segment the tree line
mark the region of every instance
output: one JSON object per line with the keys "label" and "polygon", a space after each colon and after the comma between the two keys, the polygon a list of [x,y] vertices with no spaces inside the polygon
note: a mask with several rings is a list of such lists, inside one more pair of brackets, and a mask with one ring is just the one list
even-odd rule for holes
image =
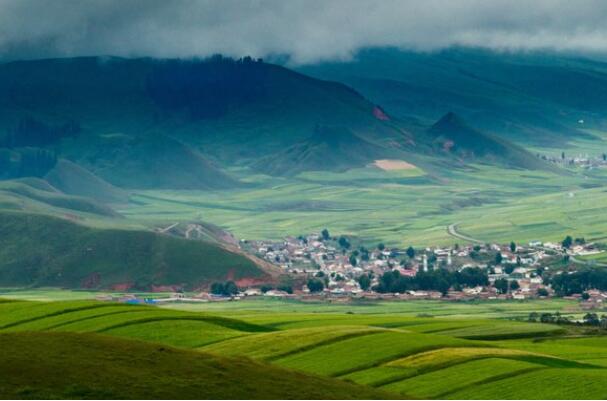
{"label": "tree line", "polygon": [[426,272],[418,272],[415,276],[411,277],[402,275],[398,270],[386,272],[379,278],[379,284],[373,288],[376,292],[385,293],[402,293],[412,290],[421,290],[440,291],[443,295],[448,292],[450,288],[459,289],[467,287],[485,286],[489,284],[487,272],[479,268],[467,268],[460,271],[451,272],[443,269]]}

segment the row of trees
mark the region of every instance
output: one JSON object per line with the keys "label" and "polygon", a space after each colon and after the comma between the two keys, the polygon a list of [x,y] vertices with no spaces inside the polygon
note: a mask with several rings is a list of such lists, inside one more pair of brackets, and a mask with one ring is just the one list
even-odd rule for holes
{"label": "row of trees", "polygon": [[554,275],[550,280],[552,287],[559,296],[576,294],[580,294],[589,289],[607,290],[607,271],[601,270],[589,270],[582,270],[568,274],[562,274]]}
{"label": "row of trees", "polygon": [[63,138],[77,136],[81,131],[80,124],[74,121],[69,121],[65,123],[56,125],[49,125],[31,117],[26,117],[18,121],[16,126],[9,131],[1,143],[2,146],[10,148],[21,147],[45,147],[53,144]]}
{"label": "row of trees", "polygon": [[210,289],[212,294],[216,295],[227,296],[232,296],[238,294],[238,288],[236,284],[232,281],[228,281],[224,283],[222,282],[216,282],[212,284]]}
{"label": "row of trees", "polygon": [[583,325],[599,327],[607,330],[607,315],[599,315],[595,313],[586,313],[583,317],[581,322],[573,322],[568,316],[562,316],[558,311],[555,313],[541,313],[533,312],[529,314],[528,321],[531,322],[536,322],[556,324],[583,324]]}
{"label": "row of trees", "polygon": [[373,290],[382,293],[402,293],[411,290],[428,290],[439,291],[445,295],[451,287],[456,288],[482,286],[488,285],[488,277],[486,272],[478,268],[467,268],[460,271],[453,272],[441,269],[427,272],[419,272],[413,277],[405,276],[401,275],[399,271],[392,271],[384,273],[379,279],[379,283]]}
{"label": "row of trees", "polygon": [[35,177],[42,177],[48,173],[57,163],[57,156],[53,151],[37,148],[23,148],[19,149],[0,149],[0,179],[5,179],[34,176]]}

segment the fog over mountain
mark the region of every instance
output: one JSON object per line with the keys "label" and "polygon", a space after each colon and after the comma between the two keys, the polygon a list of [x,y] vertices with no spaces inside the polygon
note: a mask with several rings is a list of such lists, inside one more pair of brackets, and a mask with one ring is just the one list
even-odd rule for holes
{"label": "fog over mountain", "polygon": [[[87,0],[81,1],[59,0],[43,3],[36,0],[0,0],[0,60],[108,54],[122,56],[180,57],[203,57],[216,53],[238,56],[249,54],[257,57],[286,56],[292,64],[303,64],[326,60],[347,60],[361,48],[377,46],[394,46],[409,49],[428,51],[456,45],[477,46],[500,50],[550,50],[599,54],[607,53],[607,2],[597,0],[567,1],[563,0],[511,1],[460,0],[456,1],[424,0],[291,0],[237,0],[215,1],[191,0]],[[44,12],[31,12],[42,7]]]}

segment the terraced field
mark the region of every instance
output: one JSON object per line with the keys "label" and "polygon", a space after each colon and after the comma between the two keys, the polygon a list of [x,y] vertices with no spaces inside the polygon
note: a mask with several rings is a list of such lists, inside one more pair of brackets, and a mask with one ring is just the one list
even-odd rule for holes
{"label": "terraced field", "polygon": [[[312,313],[310,306],[284,303],[282,312],[277,304],[272,310],[233,310],[230,304],[221,307],[211,303],[206,311],[185,311],[155,307],[86,301],[35,302],[17,300],[0,302],[0,336],[39,332],[61,336],[102,334],[102,338],[120,338],[131,341],[137,340],[181,348],[206,355],[257,361],[260,370],[270,366],[317,377],[322,376],[339,383],[349,382],[378,393],[368,393],[383,397],[416,398],[603,398],[607,390],[607,337],[586,334],[581,329],[564,329],[558,326],[474,317],[420,317],[396,313],[387,313],[394,305],[383,307],[379,303],[373,313],[368,305],[347,313],[336,309],[331,312]],[[353,398],[352,394],[344,393],[344,398]]]}

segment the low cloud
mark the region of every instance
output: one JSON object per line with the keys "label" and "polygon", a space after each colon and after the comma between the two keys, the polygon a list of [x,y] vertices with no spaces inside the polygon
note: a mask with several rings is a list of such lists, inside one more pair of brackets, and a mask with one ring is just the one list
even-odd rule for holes
{"label": "low cloud", "polygon": [[97,0],[0,0],[0,60],[28,58],[98,55],[170,57],[202,57],[217,53],[235,56],[250,55],[257,57],[285,54],[294,65],[326,60],[349,60],[361,47],[392,46],[415,50],[434,50],[456,45],[478,46],[501,50],[547,50],[607,53],[607,2],[596,0],[569,1],[559,0],[510,1],[493,0],[256,0]]}

